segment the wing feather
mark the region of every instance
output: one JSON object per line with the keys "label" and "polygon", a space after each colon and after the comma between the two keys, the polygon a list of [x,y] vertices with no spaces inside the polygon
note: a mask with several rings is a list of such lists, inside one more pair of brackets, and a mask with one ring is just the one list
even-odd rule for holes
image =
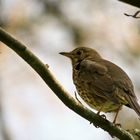
{"label": "wing feather", "polygon": [[86,83],[90,83],[89,90],[98,96],[117,102],[116,99],[112,98],[114,96],[114,92],[113,92],[115,89],[114,83],[111,76],[108,73],[108,68],[106,66],[94,61],[88,60],[83,60],[80,64],[80,68],[78,76],[79,76],[79,79],[85,81]]}

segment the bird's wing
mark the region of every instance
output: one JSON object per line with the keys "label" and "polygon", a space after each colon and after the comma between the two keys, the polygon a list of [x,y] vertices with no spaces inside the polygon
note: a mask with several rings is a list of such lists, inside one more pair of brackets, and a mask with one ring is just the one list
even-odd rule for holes
{"label": "bird's wing", "polygon": [[140,118],[140,105],[138,104],[136,95],[134,94],[133,85],[129,82],[132,82],[128,80],[126,81],[125,79],[124,81],[121,81],[117,82],[119,87],[119,88],[123,89],[124,93],[123,92],[123,97],[124,97],[128,104],[126,105],[134,109],[139,116]]}
{"label": "bird's wing", "polygon": [[95,61],[89,60],[84,60],[80,63],[80,67],[78,76],[79,80],[83,81],[89,85],[88,87],[90,91],[94,94],[96,94],[96,95],[104,98],[109,99],[113,101],[117,102],[115,98],[114,100],[114,92],[113,92],[115,89],[114,82],[111,77],[108,73],[108,68],[104,65]]}
{"label": "bird's wing", "polygon": [[127,78],[123,78],[122,77],[123,81],[121,79],[119,80],[114,80],[115,85],[121,89],[126,93],[127,93],[127,95],[132,97],[136,99],[136,95],[134,94],[134,90],[131,80],[125,79]]}
{"label": "bird's wing", "polygon": [[[118,103],[122,102],[122,104],[125,104],[129,106],[134,109],[139,116],[140,116],[140,106],[137,101],[137,99],[134,93],[133,86],[132,82],[131,81],[125,72],[120,68],[114,64],[112,63],[108,61],[106,61],[106,65],[103,63],[90,60],[83,60],[80,64],[80,66],[78,76],[79,80],[80,80],[86,83],[88,86],[89,91],[94,95],[99,96],[108,100]],[[112,64],[112,67],[110,68],[106,66],[109,64],[110,63]],[[121,78],[120,76],[121,74]]]}

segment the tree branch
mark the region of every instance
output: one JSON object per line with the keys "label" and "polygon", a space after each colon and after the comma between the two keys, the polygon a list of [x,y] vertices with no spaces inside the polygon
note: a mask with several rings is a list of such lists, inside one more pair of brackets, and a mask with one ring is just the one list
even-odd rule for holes
{"label": "tree branch", "polygon": [[128,132],[130,132],[133,136],[137,136],[140,140],[140,129],[131,129],[133,130],[128,130]]}
{"label": "tree branch", "polygon": [[125,13],[124,14],[124,15],[135,18],[140,18],[140,16],[138,16],[140,12],[140,10],[137,11],[132,15]]}
{"label": "tree branch", "polygon": [[118,0],[120,1],[131,5],[136,7],[140,8],[140,0]]}
{"label": "tree branch", "polygon": [[131,134],[124,130],[124,129],[116,127],[111,123],[107,120],[96,114],[87,108],[85,107],[68,94],[68,93],[58,82],[52,74],[46,65],[41,62],[41,60],[34,55],[28,48],[13,37],[7,33],[7,32],[0,28],[0,41],[7,45],[8,46],[13,50],[29,64],[40,76],[45,82],[52,90],[59,99],[69,108],[90,122],[92,122],[94,125],[99,127],[108,132],[111,136],[115,136],[121,140],[134,140]]}

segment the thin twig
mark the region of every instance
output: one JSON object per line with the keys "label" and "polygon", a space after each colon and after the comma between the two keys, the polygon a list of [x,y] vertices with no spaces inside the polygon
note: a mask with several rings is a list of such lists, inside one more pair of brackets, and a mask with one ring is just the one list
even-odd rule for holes
{"label": "thin twig", "polygon": [[140,8],[140,0],[117,0],[123,2],[136,7]]}
{"label": "thin twig", "polygon": [[123,14],[126,16],[132,17],[135,18],[140,18],[140,16],[137,15],[140,13],[140,9],[139,11],[137,11],[132,15],[125,13]]}

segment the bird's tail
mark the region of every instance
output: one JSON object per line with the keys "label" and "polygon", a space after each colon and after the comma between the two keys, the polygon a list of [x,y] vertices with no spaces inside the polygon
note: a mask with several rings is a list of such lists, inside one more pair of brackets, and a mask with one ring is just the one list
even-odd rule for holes
{"label": "bird's tail", "polygon": [[126,97],[129,104],[131,108],[135,110],[135,111],[138,115],[140,118],[140,105],[138,103],[136,98],[129,96]]}

